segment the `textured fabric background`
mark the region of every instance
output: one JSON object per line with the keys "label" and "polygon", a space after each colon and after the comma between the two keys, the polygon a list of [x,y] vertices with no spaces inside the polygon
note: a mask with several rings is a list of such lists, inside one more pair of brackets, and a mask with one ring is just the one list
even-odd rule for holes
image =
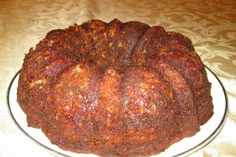
{"label": "textured fabric background", "polygon": [[13,122],[10,116],[7,108],[6,95],[7,89],[11,80],[14,75],[21,67],[25,53],[28,53],[29,48],[35,46],[46,34],[50,30],[58,28],[64,28],[75,23],[80,24],[91,19],[100,19],[108,22],[115,18],[119,19],[123,22],[134,20],[144,22],[150,25],[162,25],[166,30],[179,32],[189,37],[192,41],[198,54],[199,54],[205,65],[209,67],[220,79],[225,87],[227,93],[229,104],[229,114],[225,126],[221,132],[211,143],[201,150],[191,156],[202,156],[206,157],[217,156],[236,156],[236,138],[235,134],[236,130],[236,0],[198,0],[194,1],[186,0],[170,1],[162,0],[144,0],[140,1],[134,0],[74,0],[70,1],[60,0],[37,0],[33,1],[27,0],[22,1],[12,0],[0,0],[0,68],[1,66],[0,78],[0,156],[28,156],[26,155],[50,156],[50,154],[37,147],[37,145],[27,139],[18,129]]}

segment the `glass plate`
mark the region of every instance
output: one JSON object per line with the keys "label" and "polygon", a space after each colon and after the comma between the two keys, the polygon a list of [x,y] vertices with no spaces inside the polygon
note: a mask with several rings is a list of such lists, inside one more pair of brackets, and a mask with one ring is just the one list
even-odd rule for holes
{"label": "glass plate", "polygon": [[[172,145],[167,149],[163,152],[157,155],[153,155],[153,157],[176,156],[185,156],[190,154],[200,149],[206,145],[216,137],[222,128],[224,124],[227,114],[227,99],[225,91],[222,84],[215,74],[211,70],[206,67],[208,78],[212,85],[211,96],[212,94],[214,109],[214,115],[210,118],[208,122],[201,126],[201,128],[199,132],[193,136],[185,138],[178,142]],[[58,156],[75,157],[85,156],[88,157],[93,156],[97,156],[92,154],[81,154],[63,150],[51,143],[41,130],[29,127],[28,127],[25,113],[21,109],[16,100],[17,96],[17,88],[19,76],[19,71],[14,77],[9,87],[7,96],[8,106],[12,117],[14,121],[21,131],[38,145],[44,148],[51,153]]]}

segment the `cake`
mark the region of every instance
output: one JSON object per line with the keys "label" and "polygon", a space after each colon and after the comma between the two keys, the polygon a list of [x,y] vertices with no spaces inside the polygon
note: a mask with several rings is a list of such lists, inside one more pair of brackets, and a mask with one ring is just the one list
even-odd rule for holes
{"label": "cake", "polygon": [[122,23],[117,18],[108,23],[98,20],[91,20],[80,25],[76,24],[65,29],[58,29],[50,31],[39,43],[26,54],[19,78],[17,93],[17,101],[27,117],[28,126],[36,128],[40,128],[52,143],[65,150],[80,153],[90,153],[102,156],[144,156],[158,154],[183,138],[193,136],[200,130],[200,126],[206,123],[213,114],[213,106],[210,92],[211,86],[208,80],[204,66],[199,56],[195,51],[190,39],[179,33],[166,31],[162,26],[150,26],[141,22],[133,21]]}

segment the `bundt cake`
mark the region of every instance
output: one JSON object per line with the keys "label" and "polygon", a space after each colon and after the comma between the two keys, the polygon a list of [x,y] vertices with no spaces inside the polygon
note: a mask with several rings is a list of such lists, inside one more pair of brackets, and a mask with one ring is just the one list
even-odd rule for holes
{"label": "bundt cake", "polygon": [[108,23],[98,20],[91,20],[80,25],[76,24],[65,29],[52,30],[35,47],[30,49],[24,60],[23,66],[20,73],[17,94],[17,101],[27,116],[28,125],[42,130],[52,143],[63,149],[80,153],[91,153],[103,156],[146,156],[160,153],[174,143],[199,131],[202,124],[206,123],[213,114],[212,98],[210,94],[211,86],[208,80],[204,66],[194,49],[190,39],[176,32],[168,32],[160,26],[150,26],[144,23],[134,21],[122,23],[117,18]]}

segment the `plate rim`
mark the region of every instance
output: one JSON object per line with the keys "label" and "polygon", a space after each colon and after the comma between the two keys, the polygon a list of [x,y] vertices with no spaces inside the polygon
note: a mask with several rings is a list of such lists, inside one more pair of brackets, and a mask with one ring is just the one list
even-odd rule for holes
{"label": "plate rim", "polygon": [[[213,132],[205,139],[196,145],[189,149],[178,154],[174,155],[175,156],[184,156],[192,154],[197,151],[201,149],[207,145],[212,141],[214,140],[216,136],[220,133],[226,121],[228,113],[228,100],[226,91],[223,85],[223,84],[218,77],[210,68],[205,65],[204,64],[205,69],[207,69],[215,78],[219,84],[223,92],[224,98],[225,104],[224,102],[225,108],[224,113],[222,118],[219,124]],[[7,97],[7,102],[8,110],[12,119],[21,132],[35,143],[37,144],[46,150],[50,153],[55,155],[59,155],[65,157],[73,157],[71,156],[60,152],[49,147],[38,141],[23,129],[19,123],[17,121],[12,111],[10,101],[10,96],[11,88],[17,76],[19,76],[21,70],[18,70],[18,71],[13,77],[9,85],[7,90],[7,94],[6,99]],[[159,154],[156,154],[151,156],[156,156],[158,157]],[[35,129],[39,129],[41,128],[37,128]]]}
{"label": "plate rim", "polygon": [[[188,155],[192,154],[197,151],[201,149],[207,145],[212,141],[214,140],[216,136],[220,133],[223,128],[227,118],[228,112],[228,100],[226,91],[223,85],[223,84],[218,77],[210,68],[205,65],[204,66],[215,78],[218,82],[223,92],[225,100],[225,107],[224,114],[219,124],[215,130],[208,136],[209,137],[203,140],[203,141],[199,143],[195,146],[190,149],[187,150],[183,152],[176,155],[174,156],[179,157],[185,155],[185,156]],[[172,157],[174,157],[173,155]]]}

